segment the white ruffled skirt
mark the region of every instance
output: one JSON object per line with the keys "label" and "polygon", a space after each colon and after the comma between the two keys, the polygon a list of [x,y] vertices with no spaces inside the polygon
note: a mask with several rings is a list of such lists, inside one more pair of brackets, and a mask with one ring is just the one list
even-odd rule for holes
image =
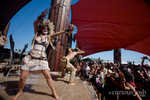
{"label": "white ruffled skirt", "polygon": [[48,61],[46,60],[34,59],[29,56],[26,56],[23,61],[24,61],[24,65],[20,68],[23,70],[34,71],[49,70],[50,70],[48,63]]}

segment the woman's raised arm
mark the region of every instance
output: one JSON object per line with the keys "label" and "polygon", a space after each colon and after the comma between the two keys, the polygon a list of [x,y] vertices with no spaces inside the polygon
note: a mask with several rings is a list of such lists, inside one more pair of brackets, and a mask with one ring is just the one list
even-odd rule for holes
{"label": "woman's raised arm", "polygon": [[38,23],[39,23],[41,19],[42,21],[44,17],[45,18],[48,12],[48,10],[47,9],[43,11],[39,17],[38,15],[38,17],[34,22],[34,33],[36,34],[38,30]]}

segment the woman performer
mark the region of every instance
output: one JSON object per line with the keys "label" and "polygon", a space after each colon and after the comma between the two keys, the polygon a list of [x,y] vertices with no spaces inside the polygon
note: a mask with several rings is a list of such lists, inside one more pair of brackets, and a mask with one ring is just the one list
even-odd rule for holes
{"label": "woman performer", "polygon": [[48,86],[51,88],[52,92],[52,93],[56,99],[57,100],[59,99],[58,95],[57,95],[53,84],[52,83],[52,79],[50,75],[49,70],[50,70],[48,64],[46,52],[46,49],[50,43],[53,49],[53,46],[51,42],[51,39],[66,32],[60,32],[53,34],[54,27],[53,23],[48,20],[44,20],[45,15],[46,17],[47,11],[44,11],[37,19],[34,23],[34,28],[35,34],[34,38],[32,42],[32,48],[27,56],[23,59],[24,64],[21,69],[22,69],[22,72],[20,77],[19,86],[19,90],[17,94],[13,97],[13,100],[15,100],[22,94],[26,79],[29,74],[30,71],[41,71],[46,79],[47,81]]}

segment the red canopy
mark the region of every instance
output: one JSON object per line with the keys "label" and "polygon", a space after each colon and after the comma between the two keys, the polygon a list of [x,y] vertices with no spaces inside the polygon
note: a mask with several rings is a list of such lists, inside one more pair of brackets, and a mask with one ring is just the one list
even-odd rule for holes
{"label": "red canopy", "polygon": [[87,55],[102,51],[110,50],[118,48],[123,48],[140,52],[145,54],[150,55],[150,25],[150,3],[146,0],[81,0],[75,5],[73,5],[72,10],[72,23],[78,26],[78,32],[76,36],[78,45],[79,47],[80,48],[86,52],[85,55]]}

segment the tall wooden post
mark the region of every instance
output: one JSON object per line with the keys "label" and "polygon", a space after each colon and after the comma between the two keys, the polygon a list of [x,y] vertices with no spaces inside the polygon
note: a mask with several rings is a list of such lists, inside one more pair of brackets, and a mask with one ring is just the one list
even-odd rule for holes
{"label": "tall wooden post", "polygon": [[[67,29],[68,29],[69,25],[69,15],[71,4],[71,0],[52,0],[51,8],[49,16],[49,19],[54,23],[55,27],[55,32],[63,31]],[[69,37],[70,39],[71,35],[70,36],[65,34],[62,35],[57,38],[56,38],[54,42],[56,43],[56,50],[52,50],[52,48],[49,48],[48,52],[49,51],[48,57],[50,58],[48,58],[50,66],[54,67],[54,70],[58,70],[59,62],[60,57],[64,56],[66,51],[68,40]]]}
{"label": "tall wooden post", "polygon": [[121,64],[121,49],[114,49],[114,63],[118,63]]}

